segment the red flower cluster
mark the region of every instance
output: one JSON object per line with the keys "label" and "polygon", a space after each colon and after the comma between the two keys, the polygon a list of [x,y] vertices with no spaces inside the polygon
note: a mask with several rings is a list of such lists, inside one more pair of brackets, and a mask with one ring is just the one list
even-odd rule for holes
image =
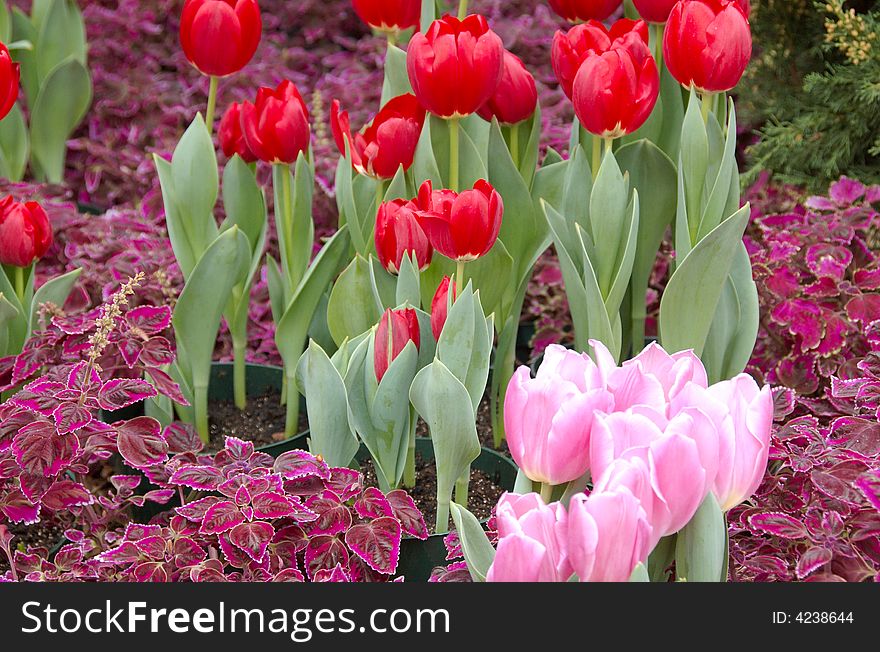
{"label": "red flower cluster", "polygon": [[486,119],[496,116],[501,122],[514,123],[530,117],[538,104],[534,80],[519,59],[505,51],[500,37],[491,30],[485,18],[479,15],[471,15],[462,20],[449,15],[433,22],[425,33],[417,32],[411,40],[407,52],[407,71],[416,97],[427,110],[442,118],[459,118],[478,112]]}
{"label": "red flower cluster", "polygon": [[552,65],[564,92],[572,99],[578,120],[591,133],[604,137],[617,138],[633,132],[643,125],[653,110],[659,94],[659,71],[648,47],[648,30],[645,22],[621,19],[609,29],[595,19],[572,28],[566,33],[559,31],[555,34],[552,49]]}

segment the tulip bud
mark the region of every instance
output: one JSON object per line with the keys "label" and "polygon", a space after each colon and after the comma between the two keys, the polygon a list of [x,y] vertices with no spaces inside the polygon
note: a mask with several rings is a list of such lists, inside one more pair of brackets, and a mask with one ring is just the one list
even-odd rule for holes
{"label": "tulip bud", "polygon": [[417,350],[420,345],[420,333],[418,317],[414,309],[408,308],[395,310],[387,309],[383,315],[376,332],[374,346],[374,365],[377,381],[381,381],[393,361],[403,350],[409,341],[413,342]]}
{"label": "tulip bud", "polygon": [[551,8],[561,17],[571,22],[594,20],[603,21],[612,15],[622,4],[622,0],[549,0]]}
{"label": "tulip bud", "polygon": [[421,186],[418,199],[420,224],[427,234],[434,248],[444,256],[457,261],[472,261],[488,253],[497,239],[500,230],[503,213],[503,202],[499,193],[485,180],[478,180],[473,189],[464,191],[458,194],[448,190],[433,191],[430,179]]}
{"label": "tulip bud", "polygon": [[582,126],[591,133],[606,138],[618,138],[633,132],[643,125],[653,110],[659,95],[659,72],[647,46],[639,40],[634,40],[624,45],[623,41],[614,42],[607,52],[590,56],[583,62],[574,80],[572,99],[576,114]]}
{"label": "tulip bud", "polygon": [[431,309],[431,324],[433,334],[436,340],[439,340],[441,334],[447,318],[449,302],[449,294],[450,286],[452,289],[452,303],[457,297],[457,289],[455,284],[451,283],[450,277],[444,276],[439,285],[432,300]]}
{"label": "tulip bud", "polygon": [[248,146],[241,127],[241,105],[237,103],[232,103],[227,110],[222,119],[219,127],[218,136],[221,148],[227,158],[231,158],[237,154],[247,163],[254,163],[257,159]]}
{"label": "tulip bud", "polygon": [[741,5],[731,0],[681,0],[672,10],[664,32],[663,49],[664,60],[672,76],[687,88],[694,86],[698,91],[708,93],[726,92],[734,88],[742,77],[751,57],[752,41],[749,23]]}
{"label": "tulip bud", "polygon": [[395,274],[399,272],[403,256],[407,254],[414,256],[420,271],[424,271],[430,265],[433,255],[433,249],[415,214],[416,205],[405,200],[397,199],[380,205],[377,215],[375,233],[375,242],[378,260],[389,273]]}
{"label": "tulip bud", "polygon": [[571,98],[575,76],[588,56],[592,54],[601,54],[609,50],[613,43],[619,42],[629,48],[640,40],[647,46],[649,41],[648,27],[645,22],[626,19],[619,19],[609,30],[600,22],[593,20],[573,27],[566,32],[556,31],[552,42],[551,61],[556,77],[567,97]]}
{"label": "tulip bud", "polygon": [[0,201],[0,263],[23,268],[29,266],[36,260],[44,256],[52,242],[52,232],[48,217],[42,207],[35,202],[18,203],[10,195]]}
{"label": "tulip bud", "polygon": [[567,528],[568,515],[561,503],[545,504],[536,493],[521,495],[506,493],[499,500],[496,510],[496,520],[499,540],[495,557],[486,577],[487,582],[566,582],[571,575],[572,571],[567,552],[569,538]]}
{"label": "tulip bud", "polygon": [[14,63],[8,50],[4,44],[0,43],[0,120],[6,117],[17,100],[19,93],[20,71],[20,67],[18,63]]}
{"label": "tulip bud", "polygon": [[180,41],[187,58],[202,74],[221,77],[230,75],[242,69],[252,58],[260,42],[262,27],[260,10],[256,0],[186,0],[181,18]]}
{"label": "tulip bud", "polygon": [[421,0],[351,0],[355,11],[362,21],[374,29],[384,32],[394,34],[412,27],[418,28],[421,11]]}
{"label": "tulip bud", "polygon": [[750,498],[760,485],[767,468],[773,412],[773,401],[769,385],[760,388],[751,376],[741,374],[732,379],[715,384],[709,388],[708,393],[728,408],[729,414],[718,424],[720,437],[719,468],[712,490],[724,512]]}
{"label": "tulip bud", "polygon": [[502,77],[504,50],[501,39],[489,27],[485,17],[473,14],[462,20],[447,15],[433,22],[425,33],[417,32],[410,41],[407,51],[407,71],[414,92],[420,103],[432,113],[442,118],[460,118],[474,113],[491,99]]}
{"label": "tulip bud", "polygon": [[413,94],[406,94],[390,99],[375,117],[371,125],[352,136],[348,112],[340,110],[338,99],[333,101],[331,109],[331,127],[335,141],[340,152],[345,155],[347,141],[352,165],[358,172],[375,178],[392,179],[402,165],[405,171],[412,165],[425,118],[425,111]]}
{"label": "tulip bud", "polygon": [[484,119],[489,121],[495,116],[502,124],[515,124],[527,119],[533,115],[537,106],[538,98],[535,79],[525,67],[520,58],[505,50],[503,61],[503,71],[500,83],[491,99],[479,109],[478,114]]}
{"label": "tulip bud", "polygon": [[256,157],[263,162],[292,164],[296,161],[299,154],[308,151],[310,138],[309,112],[296,86],[290,80],[285,80],[275,89],[261,87],[258,91],[255,103],[245,102],[241,104],[241,125],[247,145]]}

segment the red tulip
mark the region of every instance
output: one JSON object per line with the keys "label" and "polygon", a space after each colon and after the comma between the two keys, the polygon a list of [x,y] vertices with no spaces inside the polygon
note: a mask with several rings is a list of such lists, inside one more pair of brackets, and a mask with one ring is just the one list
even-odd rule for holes
{"label": "red tulip", "polygon": [[17,100],[19,94],[20,68],[19,64],[12,61],[11,56],[7,48],[4,44],[0,43],[0,120],[6,117]]}
{"label": "red tulip", "polygon": [[262,27],[260,10],[256,0],[186,0],[181,18],[180,39],[186,57],[202,74],[222,77],[238,72],[251,60],[260,42]]}
{"label": "red tulip", "polygon": [[418,201],[421,210],[419,216],[420,222],[434,248],[444,256],[457,261],[472,261],[488,253],[497,239],[501,225],[503,213],[503,203],[500,194],[485,180],[478,180],[473,189],[456,194],[449,190],[433,191],[430,180],[421,185]]}
{"label": "red tulip", "polygon": [[414,255],[420,270],[424,271],[430,265],[433,255],[433,249],[416,216],[417,206],[413,202],[401,199],[383,203],[378,209],[375,232],[375,243],[379,261],[389,273],[395,274],[399,272],[404,254]]}
{"label": "red tulip", "polygon": [[417,32],[409,43],[407,55],[407,70],[412,87],[421,104],[434,114],[444,118],[458,118],[474,113],[492,97],[501,79],[504,48],[501,40],[489,27],[485,17],[473,14],[461,21],[448,15],[433,22],[425,33]]}
{"label": "red tulip", "polygon": [[457,297],[457,291],[456,284],[452,283],[450,277],[444,276],[432,300],[431,309],[431,325],[433,334],[435,339],[439,340],[441,334],[447,318],[449,300],[448,296],[451,286],[452,292],[452,301],[454,302]]}
{"label": "red tulip", "polygon": [[43,208],[37,202],[18,203],[10,195],[0,201],[0,263],[18,267],[28,267],[36,260],[44,256],[52,242],[52,232],[48,217]]}
{"label": "red tulip", "polygon": [[354,10],[362,20],[372,28],[385,32],[396,33],[412,27],[418,27],[421,13],[421,0],[352,0]]}
{"label": "red tulip", "polygon": [[607,52],[597,55],[588,56],[575,77],[572,98],[576,114],[583,127],[593,134],[607,138],[617,138],[633,132],[643,125],[653,110],[659,94],[659,72],[646,44],[639,42],[624,46],[622,41],[617,41]]}
{"label": "red tulip", "polygon": [[293,82],[285,80],[275,89],[264,87],[259,88],[255,103],[245,102],[241,105],[241,125],[247,145],[259,160],[269,163],[294,163],[301,152],[308,152],[310,137],[309,112],[300,94]]}
{"label": "red tulip", "polygon": [[603,21],[612,15],[622,4],[622,0],[549,0],[551,8],[561,17],[571,22],[594,20]]}
{"label": "red tulip", "polygon": [[254,163],[257,159],[248,146],[241,127],[241,105],[237,103],[232,103],[227,110],[222,119],[219,127],[218,136],[222,151],[229,159],[237,153],[245,162]]}
{"label": "red tulip", "polygon": [[520,58],[505,50],[503,61],[503,71],[500,83],[492,97],[478,110],[478,114],[487,121],[491,121],[492,117],[496,117],[499,122],[506,124],[515,124],[527,119],[533,115],[537,106],[538,98],[535,79],[526,68]]}
{"label": "red tulip", "polygon": [[352,166],[361,173],[376,178],[392,179],[402,164],[405,170],[412,165],[425,117],[425,111],[413,94],[406,94],[390,99],[375,117],[371,125],[352,137],[348,112],[340,110],[338,99],[333,101],[331,109],[331,127],[335,141],[341,153],[345,155],[345,141],[349,143]]}
{"label": "red tulip", "polygon": [[663,45],[663,55],[670,73],[685,87],[693,86],[701,92],[715,93],[728,91],[735,87],[741,78],[750,60],[752,48],[752,41],[749,23],[741,5],[731,0],[682,0],[673,8],[666,26]]}
{"label": "red tulip", "polygon": [[565,94],[571,99],[574,79],[581,65],[590,54],[603,54],[615,44],[631,47],[641,42],[648,46],[649,38],[647,24],[643,21],[635,21],[627,19],[622,19],[615,22],[609,31],[602,23],[594,20],[573,27],[566,32],[558,31],[554,35],[551,52],[551,60],[554,71]]}
{"label": "red tulip", "polygon": [[374,346],[374,365],[377,381],[381,381],[393,361],[403,350],[409,341],[413,342],[417,350],[420,345],[420,334],[418,318],[415,310],[411,308],[393,310],[388,308],[383,315],[376,332]]}

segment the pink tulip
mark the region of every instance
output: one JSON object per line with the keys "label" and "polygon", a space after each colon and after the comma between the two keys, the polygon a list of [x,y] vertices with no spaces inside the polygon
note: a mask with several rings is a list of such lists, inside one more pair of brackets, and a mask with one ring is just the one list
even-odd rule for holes
{"label": "pink tulip", "polygon": [[650,550],[651,526],[648,521],[646,513],[636,496],[627,487],[621,486],[612,491],[594,492],[589,496],[578,494],[570,500],[568,518],[568,552],[572,568],[581,582],[622,582],[628,580],[637,564],[646,560]]}
{"label": "pink tulip", "polygon": [[611,409],[611,399],[603,387],[590,387],[587,383],[587,376],[595,366],[591,361],[560,352],[558,348],[550,351],[550,358],[541,365],[536,378],[532,379],[528,367],[520,367],[515,373],[508,388],[505,403],[505,425],[508,443],[512,456],[527,477],[534,481],[555,485],[564,484],[580,477],[589,469],[589,447],[590,431],[594,413]]}
{"label": "pink tulip", "polygon": [[[652,524],[651,549],[661,537],[677,532],[689,522],[709,490],[712,480],[703,464],[708,464],[712,473],[717,465],[709,436],[692,432],[698,425],[704,426],[708,420],[698,420],[689,414],[670,422],[665,433],[648,417],[642,414],[628,412],[597,416],[594,420],[591,436],[591,468],[597,488],[608,489],[625,486],[636,494],[644,506]],[[632,468],[625,474],[618,466],[622,461],[627,462],[646,475],[646,479],[634,485]]]}
{"label": "pink tulip", "polygon": [[769,386],[759,387],[752,377],[746,374],[741,374],[730,380],[721,382],[709,388],[708,393],[728,408],[729,414],[719,424],[719,469],[712,489],[722,509],[726,511],[748,499],[758,489],[767,467],[773,411],[773,402]]}
{"label": "pink tulip", "polygon": [[565,582],[572,574],[567,551],[567,513],[560,503],[545,505],[538,494],[532,493],[524,495],[505,493],[499,501],[496,512],[499,541],[495,558],[485,578],[490,582]]}

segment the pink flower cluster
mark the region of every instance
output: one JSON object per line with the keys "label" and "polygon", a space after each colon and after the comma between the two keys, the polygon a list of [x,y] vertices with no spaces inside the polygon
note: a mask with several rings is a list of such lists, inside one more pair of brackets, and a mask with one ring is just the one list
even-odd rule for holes
{"label": "pink flower cluster", "polygon": [[748,499],[758,487],[766,469],[774,405],[769,386],[761,388],[746,374],[710,386],[702,363],[690,350],[670,355],[654,343],[619,367],[603,344],[592,341],[594,359],[556,345],[550,346],[534,379],[525,366],[517,370],[509,386],[505,404],[505,426],[512,456],[527,477],[548,487],[593,479],[593,492],[574,496],[566,508],[557,502],[548,506],[536,495],[503,497],[498,507],[498,551],[489,580],[566,581],[574,572],[581,581],[624,581],[662,537],[676,533],[688,523],[710,491],[724,512]]}

